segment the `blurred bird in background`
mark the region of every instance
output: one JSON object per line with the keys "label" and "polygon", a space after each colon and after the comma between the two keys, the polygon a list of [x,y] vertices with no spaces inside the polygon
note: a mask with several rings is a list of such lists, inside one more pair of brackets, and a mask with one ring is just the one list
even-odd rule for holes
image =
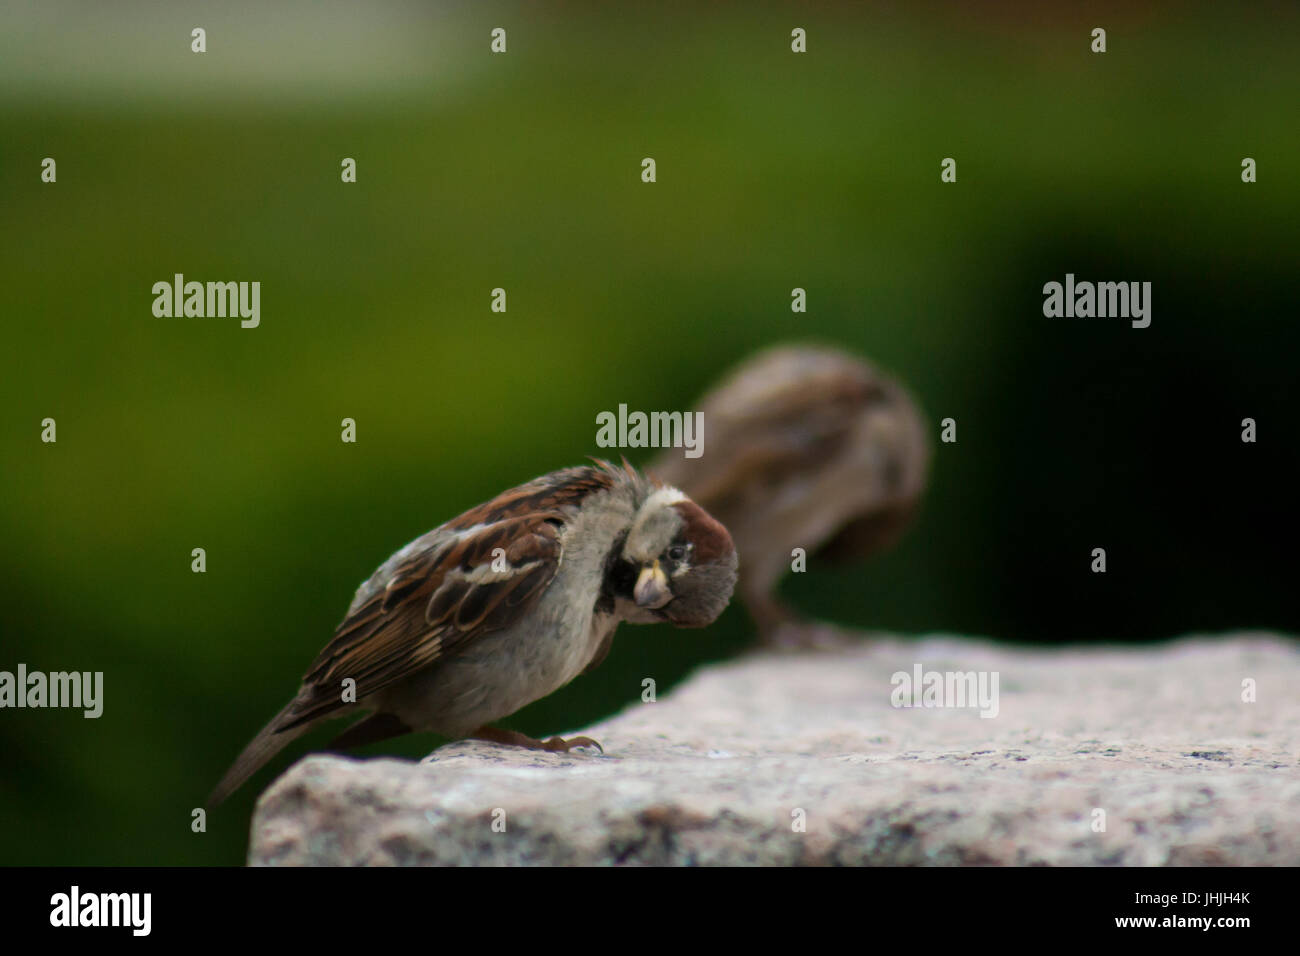
{"label": "blurred bird in background", "polygon": [[795,549],[802,549],[808,560],[861,560],[892,546],[914,517],[926,483],[931,450],[926,426],[917,404],[898,382],[856,357],[829,346],[782,345],[761,352],[735,369],[693,407],[704,414],[703,454],[692,460],[677,448],[667,450],[647,467],[648,472],[684,492],[729,528],[740,559],[738,591],[755,622],[761,643],[775,648],[796,649],[843,644],[847,634],[832,626],[807,620],[777,597],[777,583],[795,560]]}

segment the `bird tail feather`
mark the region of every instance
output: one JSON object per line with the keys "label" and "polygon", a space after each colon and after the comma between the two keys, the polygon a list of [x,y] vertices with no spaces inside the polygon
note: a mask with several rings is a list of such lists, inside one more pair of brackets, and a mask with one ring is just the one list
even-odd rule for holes
{"label": "bird tail feather", "polygon": [[309,721],[293,726],[285,726],[298,701],[295,699],[278,713],[243,750],[207,798],[206,807],[213,808],[221,803],[286,746],[312,728],[316,721]]}

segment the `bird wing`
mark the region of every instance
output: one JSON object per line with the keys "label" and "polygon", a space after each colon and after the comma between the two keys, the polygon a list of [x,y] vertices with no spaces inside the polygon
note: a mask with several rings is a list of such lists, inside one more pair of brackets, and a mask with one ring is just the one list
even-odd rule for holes
{"label": "bird wing", "polygon": [[506,628],[531,612],[561,566],[564,548],[564,529],[577,505],[588,495],[611,486],[616,479],[611,467],[565,469],[508,491],[409,544],[381,567],[360,589],[348,613],[307,672],[297,699],[285,712],[284,730],[343,709],[343,680],[354,679],[356,702],[454,653],[483,634]]}
{"label": "bird wing", "polygon": [[856,416],[867,405],[884,398],[879,375],[870,365],[835,350],[815,347],[780,347],[763,353],[741,366],[699,402],[707,428],[708,454],[696,459],[686,459],[678,448],[663,454],[646,470],[683,490],[708,511],[727,510],[722,498],[748,488],[761,489],[831,453],[851,436]]}

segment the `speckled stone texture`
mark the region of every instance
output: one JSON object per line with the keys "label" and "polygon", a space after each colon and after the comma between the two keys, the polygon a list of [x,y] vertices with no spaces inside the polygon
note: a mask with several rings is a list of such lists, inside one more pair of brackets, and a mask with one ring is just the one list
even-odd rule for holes
{"label": "speckled stone texture", "polygon": [[[606,752],[554,755],[468,741],[442,747],[421,763],[315,755],[299,761],[262,795],[253,820],[249,863],[262,865],[523,864],[833,864],[1296,865],[1300,863],[1300,653],[1296,641],[1266,634],[1234,634],[1128,649],[1028,650],[957,638],[880,639],[852,650],[791,655],[756,655],[702,671],[668,695],[578,732],[601,740]],[[891,674],[924,670],[998,673],[999,714],[983,719],[975,709],[893,707]],[[1245,680],[1254,681],[1256,702],[1242,701]],[[1105,811],[1105,832],[1095,832],[1096,808]]]}

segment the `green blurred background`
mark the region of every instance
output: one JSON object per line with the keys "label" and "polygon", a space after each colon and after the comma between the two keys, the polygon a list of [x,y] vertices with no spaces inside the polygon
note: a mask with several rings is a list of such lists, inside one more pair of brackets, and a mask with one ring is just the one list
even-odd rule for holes
{"label": "green blurred background", "polygon": [[[3,597],[0,668],[103,670],[106,711],[96,722],[71,711],[0,711],[0,863],[241,863],[255,794],[331,727],[273,763],[194,835],[189,816],[244,742],[284,703],[369,572],[404,542],[510,485],[595,454],[595,413],[608,408],[685,409],[728,366],[763,345],[796,338],[839,342],[900,375],[934,420],[956,418],[959,443],[938,446],[922,519],[896,551],[865,566],[820,569],[784,582],[792,602],[828,620],[905,632],[952,631],[1034,643],[1149,640],[1236,627],[1298,628],[1294,522],[1300,21],[1296,6],[1155,4],[1072,11],[1061,5],[349,4],[6,3],[0,33],[0,303],[4,316],[2,449]],[[749,637],[742,608],[704,632],[624,627],[606,666],[507,722],[534,735],[572,730],[637,700],[646,675],[665,692],[698,664],[736,654]],[[1069,271],[1081,279],[1152,281],[1153,324],[1043,318],[1041,287]],[[244,331],[236,320],[153,318],[151,285],[178,272],[197,280],[260,280],[262,326]],[[369,749],[418,757],[437,741],[419,736]],[[489,54],[489,30],[507,28],[508,54]],[[1087,571],[1095,546],[1108,549],[1107,575]],[[808,289],[808,314],[790,313],[792,287]],[[1108,53],[1089,52],[1092,27],[1108,29]],[[940,184],[940,159],[957,159],[958,183]],[[507,289],[509,312],[489,312],[490,289]],[[809,53],[790,53],[792,27],[807,29]],[[357,158],[358,183],[340,183],[341,158]],[[1259,421],[1258,444],[1238,440],[1245,416]],[[1244,156],[1259,161],[1258,184],[1240,182]],[[192,27],[206,28],[208,53],[190,53]],[[40,443],[44,417],[58,420],[58,444]],[[658,183],[639,181],[644,156],[657,159]],[[339,441],[343,417],[358,421],[357,444]],[[192,548],[207,549],[207,574],[190,572]],[[57,184],[39,180],[45,156],[57,159]]]}

